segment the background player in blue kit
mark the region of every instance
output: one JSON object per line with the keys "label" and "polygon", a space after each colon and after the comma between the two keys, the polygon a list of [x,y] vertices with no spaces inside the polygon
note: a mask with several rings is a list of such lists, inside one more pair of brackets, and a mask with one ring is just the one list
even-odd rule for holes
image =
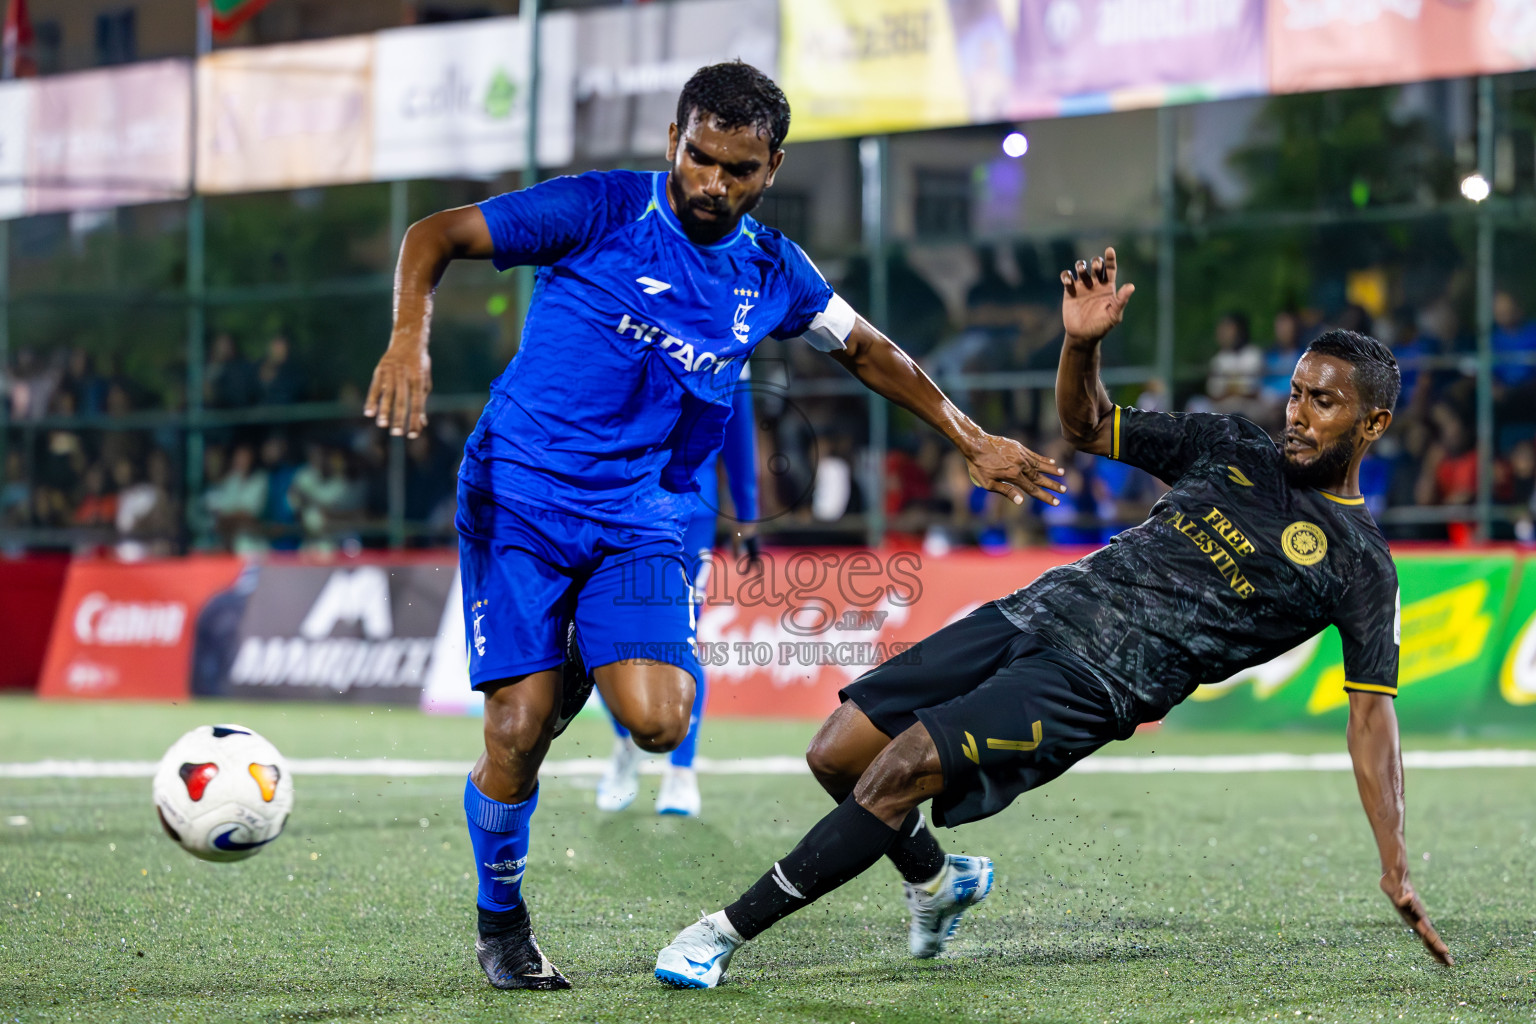
{"label": "background player in blue kit", "polygon": [[[717,466],[723,461],[732,499],[736,536],[745,546],[749,567],[761,564],[756,526],[758,512],[756,425],[750,388],[745,385],[745,370],[743,384],[734,394],[732,414],[726,425],[723,447],[717,456],[709,456],[698,475],[699,499],[684,538],[684,550],[689,556],[695,614],[702,609],[713,566],[713,553],[719,517]],[[701,813],[701,799],[693,767],[706,699],[707,675],[699,676],[688,732],[683,742],[671,752],[655,806],[657,813],[693,817]],[[598,783],[596,802],[600,810],[619,811],[628,807],[638,795],[639,766],[645,755],[622,724],[610,716],[617,737],[608,767]]]}
{"label": "background player in blue kit", "polygon": [[736,61],[700,69],[684,87],[670,133],[667,172],[614,171],[566,177],[425,218],[407,231],[397,268],[394,329],[369,387],[364,412],[396,435],[418,436],[431,383],[428,338],[434,288],[453,259],[490,259],[501,269],[528,263],[539,268],[518,354],[495,383],[460,467],[457,517],[470,682],[485,694],[484,750],[465,784],[465,810],[479,877],[477,958],[494,986],[505,988],[566,988],[570,984],[539,950],[521,892],[541,764],[561,720],[567,624],[605,702],[643,750],[664,753],[684,741],[701,672],[694,650],[684,533],[696,505],[698,469],[718,447],[746,359],[763,337],[806,338],[876,392],[918,415],[957,446],[977,483],[1022,504],[1027,494],[1055,504],[1061,470],[1013,440],[989,435],[955,407],[909,357],[838,297],[797,245],[749,216],[782,163],[790,109],[780,89],[758,70]]}

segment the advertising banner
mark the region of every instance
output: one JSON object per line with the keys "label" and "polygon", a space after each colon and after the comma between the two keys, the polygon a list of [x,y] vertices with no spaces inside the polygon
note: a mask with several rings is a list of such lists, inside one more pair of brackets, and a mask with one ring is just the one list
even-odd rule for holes
{"label": "advertising banner", "polygon": [[[529,45],[526,23],[517,18],[495,18],[468,22],[387,30],[376,34],[372,108],[372,178],[385,180],[448,176],[486,177],[525,166],[527,160]],[[540,19],[539,163],[558,167],[572,161],[574,15],[556,13]]]}
{"label": "advertising banner", "polygon": [[26,181],[32,113],[36,95],[36,82],[32,80],[18,80],[0,83],[0,220],[23,216],[26,212]]}
{"label": "advertising banner", "polygon": [[[1019,4],[1012,60],[1014,67],[1011,94],[1003,113],[1012,118],[1088,113],[1262,93],[1266,89],[1264,3],[1260,0],[1016,0]],[[979,98],[996,94],[995,77],[1007,72],[996,63],[992,24],[999,6],[995,0],[949,0],[974,117],[978,112]]]}
{"label": "advertising banner", "polygon": [[0,559],[0,646],[5,652],[5,658],[0,661],[0,689],[17,688],[32,689],[37,686],[46,655],[47,646],[69,565],[68,557],[38,555]]}
{"label": "advertising banner", "polygon": [[438,714],[483,714],[484,696],[471,688],[468,672],[467,647],[462,605],[462,592],[459,574],[455,570],[449,594],[445,603],[427,680],[422,690],[420,706],[423,711]]}
{"label": "advertising banner", "polygon": [[[579,13],[575,44],[576,141],[578,156],[605,160],[627,155],[657,155],[666,152],[667,126],[674,120],[679,92],[690,76],[701,66],[738,58],[772,75],[777,75],[779,16],[776,0],[682,0],[676,3],[609,7]],[[797,108],[795,137],[800,136]]]}
{"label": "advertising banner", "polygon": [[1347,4],[1329,0],[1269,0],[1268,18],[1270,90],[1277,93],[1318,90],[1496,73],[1536,66],[1536,8],[1522,0],[1361,0]]}
{"label": "advertising banner", "polygon": [[248,585],[230,595],[230,606],[217,628],[199,632],[194,694],[249,699],[334,700],[357,702],[416,704],[427,679],[447,597],[456,574],[454,563],[333,565],[271,564],[252,566]]}
{"label": "advertising banner", "polygon": [[372,113],[374,36],[357,36],[273,47],[225,50],[200,59],[197,68],[198,114],[197,188],[205,192],[259,191],[369,180],[372,172]]}
{"label": "advertising banner", "polygon": [[793,108],[791,138],[797,141],[964,124],[979,119],[968,106],[966,87],[946,0],[781,0],[781,56],[779,81]]}
{"label": "advertising banner", "polygon": [[[1536,723],[1536,572],[1528,561],[1523,559],[1519,567],[1518,580],[1510,594],[1506,629],[1500,646],[1504,654],[1499,670],[1497,697],[1490,698],[1488,713],[1502,721],[1520,720]],[[1511,709],[1524,709],[1517,713]]]}
{"label": "advertising banner", "polygon": [[32,213],[103,207],[184,198],[189,190],[191,131],[191,64],[182,60],[168,60],[38,79],[31,105],[31,124],[26,143],[27,212]]}
{"label": "advertising banner", "polygon": [[1029,583],[1047,569],[1071,560],[1080,552],[1055,550],[1021,551],[1000,558],[976,552],[958,552],[937,559],[912,550],[812,549],[764,554],[764,573],[743,576],[729,558],[720,559],[712,571],[709,597],[698,617],[699,655],[710,684],[707,707],[709,715],[821,718],[839,706],[838,691],[869,669],[985,603]]}
{"label": "advertising banner", "polygon": [[177,700],[186,699],[194,633],[202,627],[203,616],[213,596],[235,584],[243,564],[234,557],[204,556],[158,562],[129,564],[78,560],[70,565],[54,619],[38,692],[44,697]]}
{"label": "advertising banner", "polygon": [[[1401,639],[1397,714],[1403,730],[1434,732],[1446,729],[1495,726],[1512,721],[1489,705],[1506,652],[1505,604],[1520,563],[1513,552],[1481,555],[1398,555],[1397,561],[1401,591]],[[1221,684],[1203,687],[1169,716],[1169,723],[1180,727],[1259,729],[1290,726],[1343,726],[1348,718],[1341,645],[1336,629],[1331,629],[1268,664],[1250,669]]]}
{"label": "advertising banner", "polygon": [[781,82],[795,110],[794,136],[801,139],[1087,113],[1259,93],[1266,89],[1264,0],[795,0],[783,0]]}
{"label": "advertising banner", "polygon": [[[774,554],[761,581],[742,576],[722,561],[717,567],[709,600],[699,615],[699,653],[710,679],[710,715],[817,717],[836,709],[838,690],[873,666],[986,602],[1027,584],[1048,568],[1074,559],[1079,551],[1022,551],[999,557],[967,552],[932,559],[919,553],[828,549]],[[1402,626],[1397,713],[1404,731],[1442,732],[1449,728],[1488,730],[1536,728],[1536,572],[1523,572],[1524,560],[1512,552],[1472,555],[1405,554],[1397,556],[1402,595]],[[1348,720],[1341,643],[1332,627],[1278,659],[1202,689],[1168,715],[1169,727],[1203,729],[1338,728]]]}

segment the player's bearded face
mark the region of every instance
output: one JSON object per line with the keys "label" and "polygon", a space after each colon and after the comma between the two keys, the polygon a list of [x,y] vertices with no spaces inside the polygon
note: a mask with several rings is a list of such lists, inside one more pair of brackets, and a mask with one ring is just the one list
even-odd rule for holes
{"label": "player's bearded face", "polygon": [[1346,481],[1352,462],[1366,440],[1366,419],[1361,415],[1359,399],[1353,383],[1351,365],[1336,358],[1309,353],[1298,364],[1292,380],[1292,395],[1288,404],[1285,430],[1281,446],[1284,471],[1293,486],[1316,489],[1337,488]]}
{"label": "player's bearded face", "polygon": [[668,191],[672,206],[690,239],[701,244],[711,244],[734,232],[741,218],[757,206],[784,156],[782,152],[770,153],[766,138],[750,125],[727,131],[720,129],[711,116],[695,114],[682,129],[672,126],[668,156],[673,166],[668,178]]}
{"label": "player's bearded face", "polygon": [[1356,434],[1352,431],[1315,452],[1299,452],[1288,444],[1282,448],[1284,472],[1291,484],[1300,488],[1323,489],[1336,487],[1345,479],[1357,448]]}

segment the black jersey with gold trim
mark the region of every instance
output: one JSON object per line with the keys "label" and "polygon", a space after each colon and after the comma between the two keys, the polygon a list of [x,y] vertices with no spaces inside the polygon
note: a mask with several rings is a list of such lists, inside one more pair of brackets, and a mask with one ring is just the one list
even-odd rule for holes
{"label": "black jersey with gold trim", "polygon": [[1293,486],[1284,474],[1282,453],[1262,429],[1242,417],[1202,414],[1166,414],[1116,407],[1111,457],[1148,471],[1171,485],[1143,524],[1119,534],[1109,545],[1072,564],[1053,569],[997,604],[1018,628],[1040,634],[1049,644],[1078,655],[1101,674],[1126,724],[1159,718],[1201,684],[1214,683],[1284,653],[1332,624],[1340,628],[1348,689],[1396,695],[1400,609],[1396,570],[1385,540],[1361,500]]}

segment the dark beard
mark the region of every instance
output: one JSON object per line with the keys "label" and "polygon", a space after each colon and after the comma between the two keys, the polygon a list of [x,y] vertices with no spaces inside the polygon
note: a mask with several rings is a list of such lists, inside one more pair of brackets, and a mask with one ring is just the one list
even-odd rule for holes
{"label": "dark beard", "polygon": [[[760,193],[749,202],[735,218],[731,217],[728,207],[724,203],[717,204],[705,199],[688,200],[673,176],[668,174],[668,190],[675,210],[685,233],[691,241],[701,245],[709,245],[719,242],[736,230],[741,218],[759,205],[762,197]],[[704,210],[714,213],[716,218],[712,221],[704,221],[696,215],[696,210]]]}
{"label": "dark beard", "polygon": [[1282,451],[1282,463],[1284,474],[1291,485],[1298,488],[1313,489],[1324,489],[1337,486],[1347,478],[1347,473],[1355,452],[1354,437],[1344,437],[1323,449],[1313,461],[1307,464],[1301,464]]}

